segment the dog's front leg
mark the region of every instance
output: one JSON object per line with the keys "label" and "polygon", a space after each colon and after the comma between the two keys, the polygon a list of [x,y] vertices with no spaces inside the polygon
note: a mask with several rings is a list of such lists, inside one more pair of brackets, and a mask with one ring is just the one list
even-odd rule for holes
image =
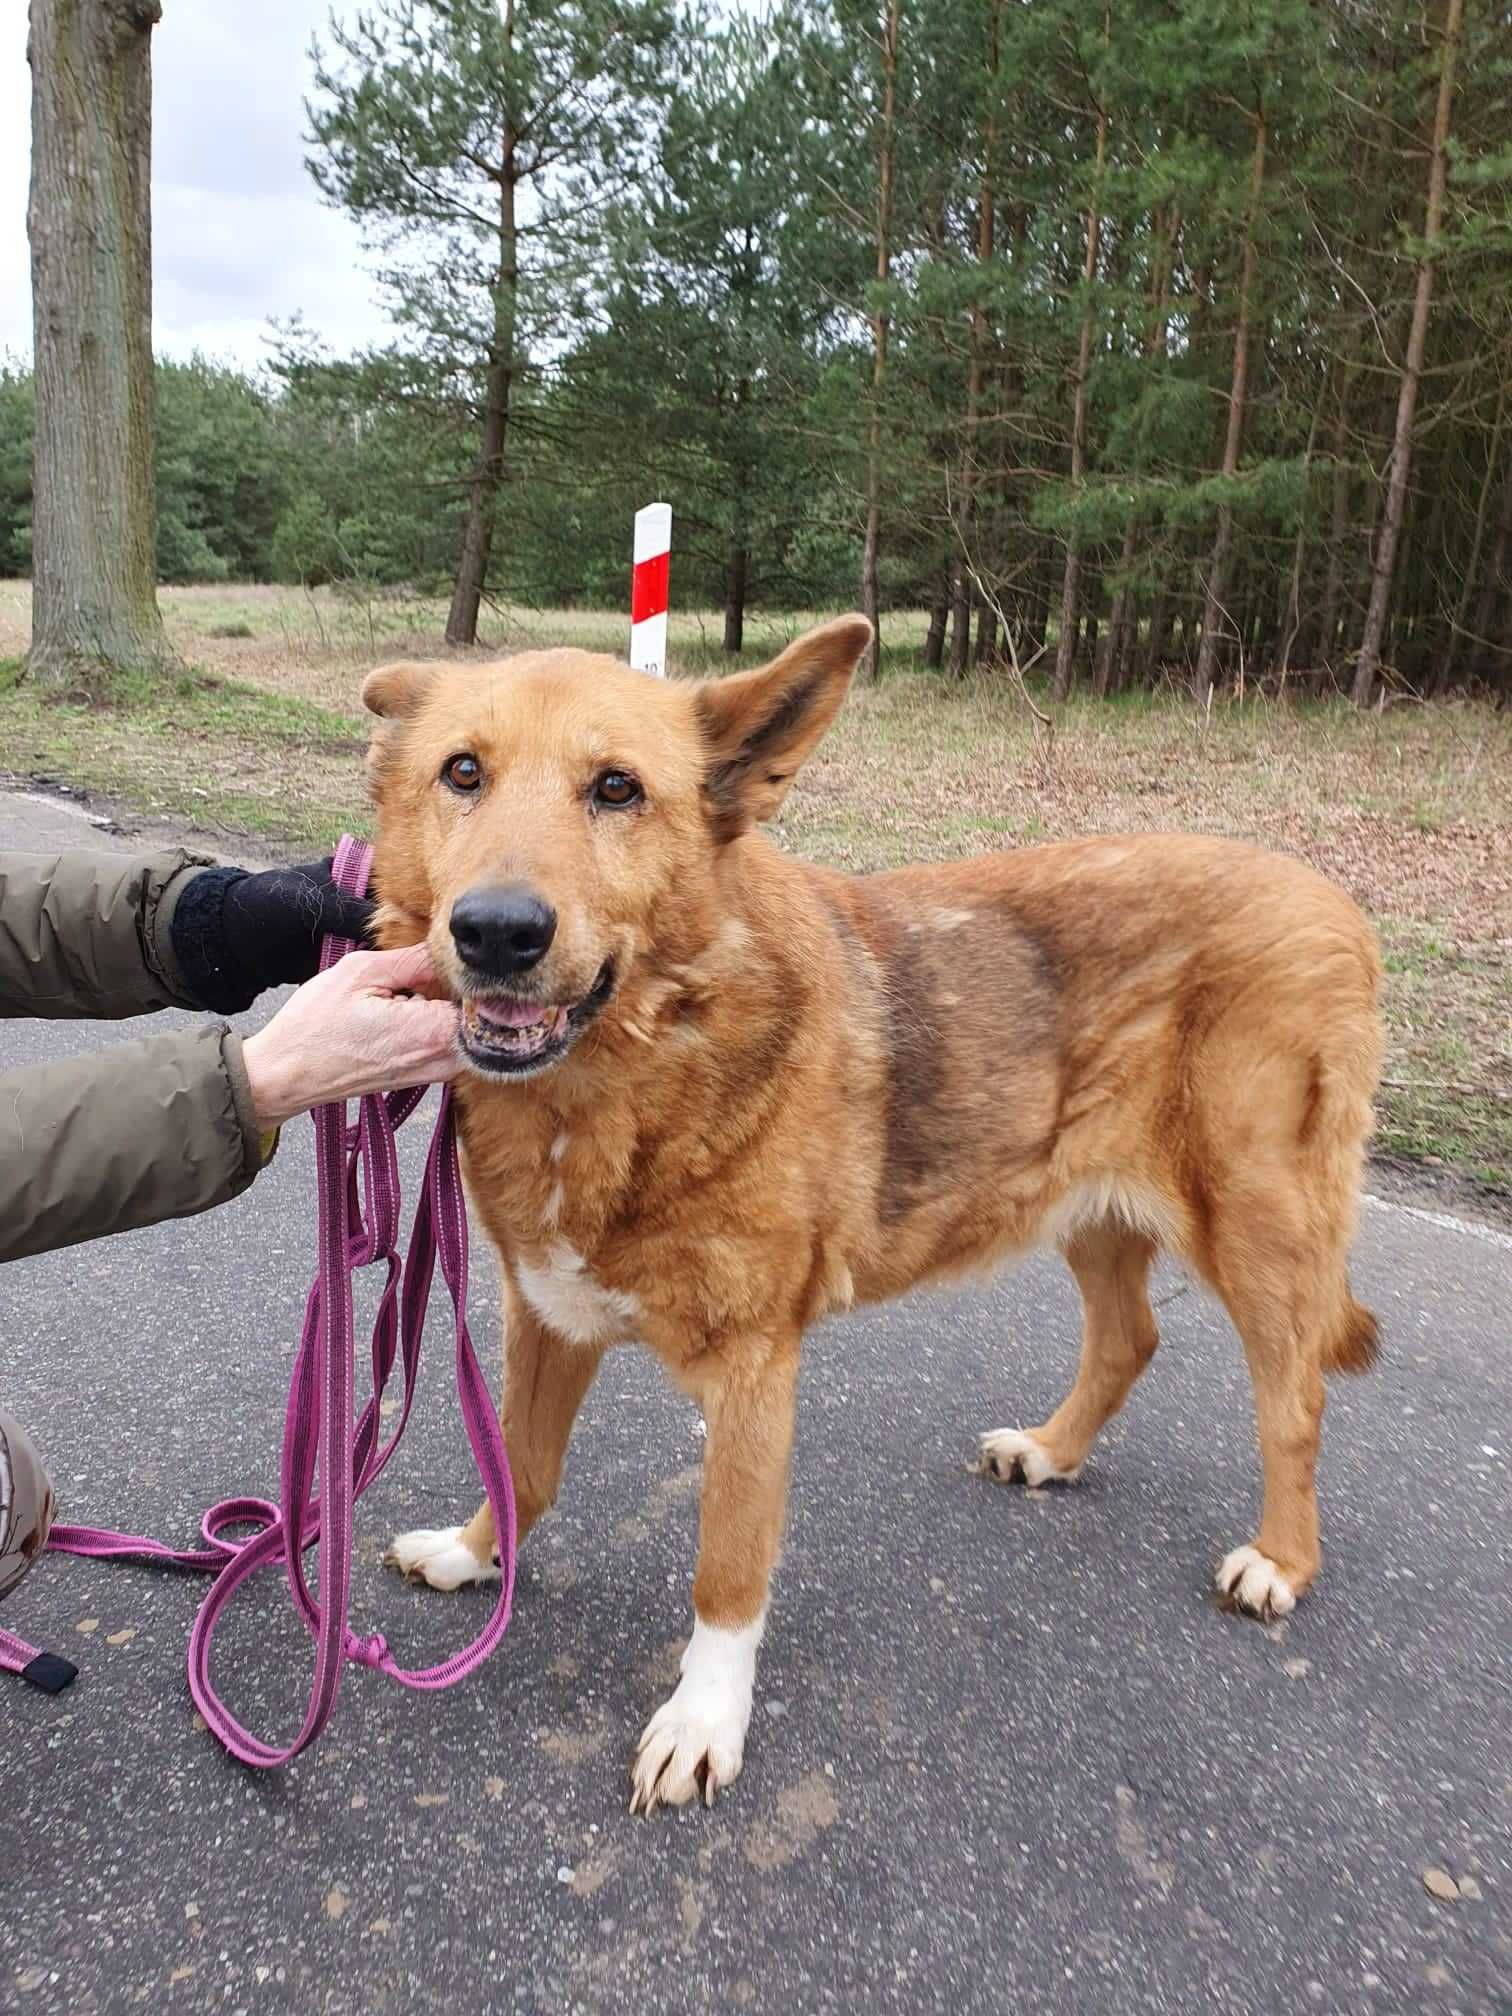
{"label": "dog's front leg", "polygon": [[[547,1330],[523,1300],[515,1295],[507,1305],[502,1423],[515,1494],[517,1538],[521,1545],[540,1515],[555,1502],[574,1419],[601,1362],[602,1348],[569,1342]],[[466,1526],[418,1530],[396,1536],[385,1556],[386,1563],[438,1590],[449,1590],[500,1578],[493,1511],[486,1498]]]}
{"label": "dog's front leg", "polygon": [[679,1377],[703,1406],[707,1429],[701,1498],[699,1559],[694,1584],[694,1629],[682,1658],[679,1686],[649,1721],[632,1772],[631,1811],[652,1812],[659,1803],[682,1805],[702,1791],[706,1804],[739,1774],[752,1707],[756,1661],[783,1521],[792,1438],[799,1338],[745,1339],[697,1358]]}

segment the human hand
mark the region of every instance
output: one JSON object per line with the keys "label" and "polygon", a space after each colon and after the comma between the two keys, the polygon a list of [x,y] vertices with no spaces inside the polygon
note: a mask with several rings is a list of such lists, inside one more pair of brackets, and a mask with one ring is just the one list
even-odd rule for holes
{"label": "human hand", "polygon": [[426,947],[418,946],[395,952],[353,952],[303,986],[265,1026],[244,1042],[243,1055],[259,1125],[269,1129],[315,1105],[418,1085],[449,1081],[463,1066],[458,1046],[459,1010],[453,1002],[427,997],[437,983]]}

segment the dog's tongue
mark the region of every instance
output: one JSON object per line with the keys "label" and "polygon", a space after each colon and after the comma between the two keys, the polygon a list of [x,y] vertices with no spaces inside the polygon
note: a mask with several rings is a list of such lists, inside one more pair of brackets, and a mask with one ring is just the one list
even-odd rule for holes
{"label": "dog's tongue", "polygon": [[470,1000],[464,1004],[464,1014],[475,1044],[503,1058],[519,1063],[528,1061],[565,1039],[569,1016],[568,1006],[521,1002],[503,997]]}
{"label": "dog's tongue", "polygon": [[478,1019],[497,1027],[522,1029],[550,1020],[558,1012],[549,1005],[501,999],[477,1000],[474,1006]]}

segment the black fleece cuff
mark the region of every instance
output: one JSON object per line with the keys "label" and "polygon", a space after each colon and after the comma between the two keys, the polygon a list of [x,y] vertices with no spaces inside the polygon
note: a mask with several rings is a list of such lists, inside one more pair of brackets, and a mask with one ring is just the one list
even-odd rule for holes
{"label": "black fleece cuff", "polygon": [[171,932],[173,948],[187,989],[203,1007],[222,1016],[241,1012],[250,1006],[260,989],[231,954],[226,941],[224,913],[226,898],[232,887],[246,879],[247,871],[228,867],[208,869],[193,879],[183,891],[173,915]]}

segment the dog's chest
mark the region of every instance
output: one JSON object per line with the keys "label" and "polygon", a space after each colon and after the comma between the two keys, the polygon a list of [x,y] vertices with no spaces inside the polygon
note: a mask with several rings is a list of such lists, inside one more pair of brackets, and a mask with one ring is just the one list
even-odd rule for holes
{"label": "dog's chest", "polygon": [[568,1341],[587,1346],[604,1346],[633,1337],[640,1311],[636,1296],[604,1285],[594,1277],[582,1254],[565,1239],[558,1238],[528,1256],[516,1255],[513,1269],[519,1290],[540,1320],[552,1333]]}
{"label": "dog's chest", "polygon": [[554,1136],[532,1182],[510,1199],[512,1273],[520,1294],[540,1320],[555,1336],[589,1347],[621,1342],[635,1335],[640,1309],[636,1296],[598,1280],[583,1251],[591,1242],[604,1175],[592,1142],[571,1139],[565,1129]]}

